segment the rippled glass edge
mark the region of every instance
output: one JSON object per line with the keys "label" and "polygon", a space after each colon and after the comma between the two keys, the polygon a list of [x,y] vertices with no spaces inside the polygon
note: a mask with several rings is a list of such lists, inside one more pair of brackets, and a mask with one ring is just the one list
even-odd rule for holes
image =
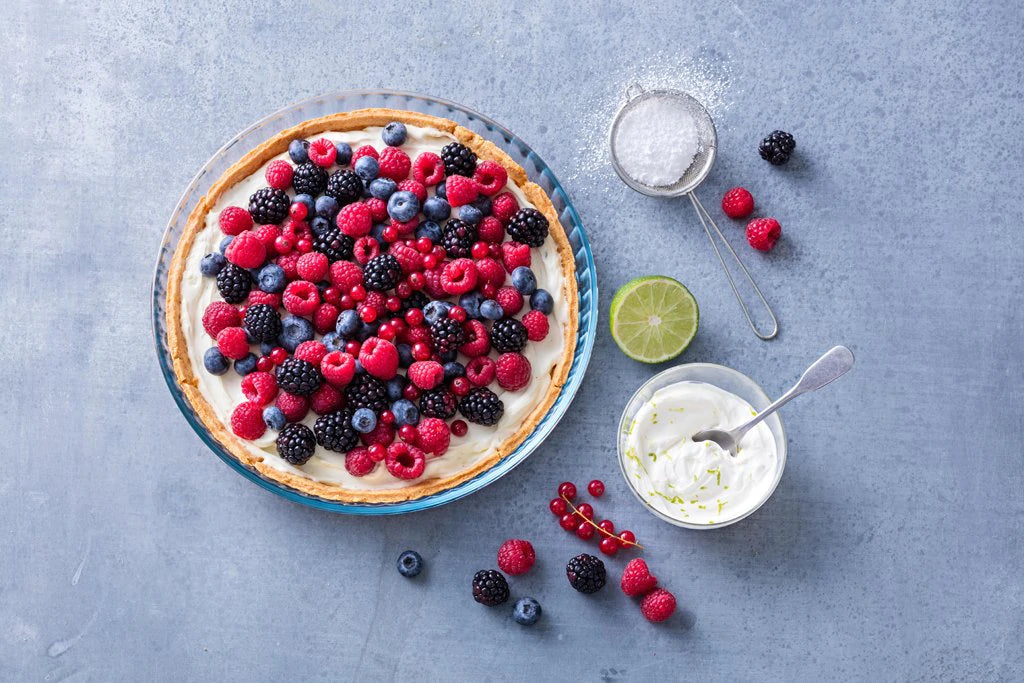
{"label": "rippled glass edge", "polygon": [[[579,216],[554,173],[528,145],[501,125],[479,113],[450,101],[406,92],[365,90],[340,92],[313,97],[281,109],[243,130],[217,151],[192,180],[173,211],[160,246],[153,281],[153,329],[158,359],[170,392],[187,421],[201,438],[225,463],[256,484],[290,500],[319,509],[348,514],[394,514],[432,508],[459,499],[488,485],[513,469],[538,447],[562,418],[580,386],[592,353],[598,317],[598,291],[593,255]],[[209,186],[250,149],[280,131],[307,120],[332,113],[367,107],[386,107],[416,111],[452,119],[500,147],[524,168],[530,180],[540,185],[551,198],[574,254],[579,304],[577,342],[568,377],[555,401],[530,435],[511,453],[485,472],[450,489],[412,501],[372,504],[348,503],[323,499],[292,489],[265,477],[236,460],[204,427],[177,384],[167,343],[165,301],[170,263],[188,217]]]}

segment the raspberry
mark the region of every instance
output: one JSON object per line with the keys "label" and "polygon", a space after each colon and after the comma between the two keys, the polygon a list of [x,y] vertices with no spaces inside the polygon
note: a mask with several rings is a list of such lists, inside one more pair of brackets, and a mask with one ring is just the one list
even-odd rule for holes
{"label": "raspberry", "polygon": [[376,464],[370,456],[368,448],[362,447],[357,447],[347,452],[345,458],[345,469],[353,476],[360,477],[364,476],[372,471]]}
{"label": "raspberry", "polygon": [[303,316],[312,315],[319,303],[319,291],[314,283],[304,280],[297,280],[288,284],[284,291],[282,299],[285,309],[294,315]]}
{"label": "raspberry", "polygon": [[487,385],[494,380],[496,373],[496,364],[494,360],[487,356],[481,356],[471,359],[466,366],[465,372],[467,379],[475,386],[482,387]]}
{"label": "raspberry", "polygon": [[329,274],[330,280],[332,284],[344,293],[349,292],[353,287],[363,284],[363,276],[362,269],[356,264],[349,261],[337,261],[330,265]]}
{"label": "raspberry", "polygon": [[729,217],[735,219],[741,219],[749,217],[754,209],[754,200],[750,192],[744,188],[740,187],[736,187],[729,190],[724,194],[721,204],[723,212]]}
{"label": "raspberry", "polygon": [[246,305],[251,306],[259,304],[266,304],[276,309],[280,306],[281,299],[281,295],[272,293],[264,292],[262,290],[254,289],[249,294]]}
{"label": "raspberry", "polygon": [[333,304],[327,303],[323,303],[319,305],[314,313],[313,320],[314,327],[317,333],[322,334],[326,334],[334,330],[340,313],[339,308]]}
{"label": "raspberry", "polygon": [[398,185],[398,190],[412,192],[417,198],[421,204],[427,199],[427,192],[425,187],[422,182],[412,179],[407,179],[401,181]]}
{"label": "raspberry", "polygon": [[500,220],[493,216],[484,217],[478,226],[478,233],[479,239],[487,243],[495,244],[503,242],[505,234],[504,226]]}
{"label": "raspberry", "polygon": [[379,312],[385,311],[386,305],[386,297],[381,291],[367,291],[364,299],[359,308],[360,312],[364,307],[373,307]]}
{"label": "raspberry", "polygon": [[448,176],[445,185],[447,200],[452,207],[457,207],[471,203],[477,199],[479,192],[476,182],[471,178],[459,175]]}
{"label": "raspberry", "polygon": [[388,225],[394,227],[397,235],[403,238],[407,238],[413,236],[419,223],[418,215],[414,217],[408,221],[404,222],[395,221],[393,219],[389,221]]}
{"label": "raspberry", "polygon": [[460,295],[470,291],[477,285],[477,270],[473,261],[466,258],[459,258],[446,264],[443,269],[441,277],[441,285],[445,292],[451,295]]}
{"label": "raspberry", "polygon": [[372,220],[375,222],[385,222],[389,217],[387,210],[387,205],[386,201],[371,196],[362,202],[364,204],[369,208]]}
{"label": "raspberry", "polygon": [[517,213],[520,207],[514,195],[509,192],[502,192],[492,199],[492,215],[496,218],[503,224],[507,224],[510,219]]}
{"label": "raspberry", "polygon": [[633,558],[626,566],[623,572],[620,585],[623,592],[628,596],[634,597],[643,595],[654,589],[658,583],[656,577],[651,574],[645,561],[641,558]]}
{"label": "raspberry", "polygon": [[423,451],[400,441],[389,445],[385,461],[387,471],[397,478],[409,480],[418,478],[422,475],[425,467],[425,455]]}
{"label": "raspberry", "polygon": [[371,337],[361,344],[359,355],[359,360],[366,371],[372,376],[385,381],[393,378],[396,374],[399,363],[398,351],[392,342],[376,337]]}
{"label": "raspberry", "polygon": [[388,252],[397,259],[403,273],[407,274],[413,272],[423,270],[423,263],[424,255],[414,248],[409,246],[403,242],[395,242],[389,246]]}
{"label": "raspberry", "polygon": [[645,618],[652,622],[661,622],[667,620],[675,610],[676,606],[676,599],[669,591],[660,588],[654,590],[646,595],[641,602],[641,610]]}
{"label": "raspberry", "polygon": [[379,444],[386,447],[393,443],[395,436],[395,430],[390,426],[379,420],[377,425],[371,432],[361,435],[361,439],[364,444],[368,446]]}
{"label": "raspberry", "polygon": [[293,280],[297,278],[297,263],[302,254],[298,252],[293,252],[277,257],[274,262],[283,269],[287,280]]}
{"label": "raspberry", "polygon": [[268,165],[265,172],[265,177],[268,183],[272,188],[284,190],[291,186],[295,169],[287,161],[281,160],[275,160]]}
{"label": "raspberry", "polygon": [[226,327],[218,333],[216,339],[218,348],[223,355],[230,359],[237,360],[246,357],[249,353],[249,346],[244,328],[240,327]]}
{"label": "raspberry", "polygon": [[246,209],[236,206],[229,206],[220,213],[218,219],[218,224],[222,232],[228,235],[238,235],[252,228],[254,223],[250,213]]}
{"label": "raspberry", "polygon": [[337,148],[335,144],[325,138],[320,138],[310,143],[308,150],[308,154],[310,161],[319,166],[325,168],[329,167],[335,162],[337,154]]}
{"label": "raspberry", "polygon": [[478,284],[481,282],[488,282],[496,286],[500,286],[504,283],[506,275],[504,268],[499,262],[491,258],[483,258],[475,260],[475,264],[478,272]]}
{"label": "raspberry", "polygon": [[249,440],[257,439],[265,433],[266,425],[262,416],[262,406],[254,402],[246,401],[236,406],[231,415],[231,425],[233,433],[241,438]]}
{"label": "raspberry", "polygon": [[379,161],[380,156],[376,149],[371,145],[364,145],[354,149],[350,162],[351,166],[355,166],[356,161],[364,156],[369,156]]}
{"label": "raspberry", "polygon": [[530,247],[525,244],[510,241],[502,244],[502,253],[503,265],[510,274],[517,266],[531,266],[531,258]]}
{"label": "raspberry", "polygon": [[312,282],[317,282],[324,279],[328,271],[329,264],[327,256],[319,252],[310,252],[301,255],[297,263],[297,273],[300,278]]}
{"label": "raspberry", "polygon": [[536,558],[535,551],[530,542],[520,539],[511,539],[504,542],[499,549],[497,555],[497,562],[500,569],[509,575],[520,575],[526,573],[534,565]]}
{"label": "raspberry", "polygon": [[266,248],[253,232],[249,231],[236,236],[226,250],[225,255],[228,261],[242,268],[255,268],[261,265],[266,259]]}
{"label": "raspberry", "polygon": [[450,443],[450,431],[444,420],[434,417],[422,417],[417,426],[416,446],[426,453],[439,456],[446,452]]}
{"label": "raspberry", "polygon": [[412,345],[419,343],[431,344],[432,342],[429,327],[425,325],[418,325],[409,328],[402,333],[401,338],[403,342]]}
{"label": "raspberry", "polygon": [[253,232],[255,236],[264,246],[267,256],[271,256],[275,254],[274,243],[278,237],[282,236],[282,231],[280,227],[272,224],[258,226]]}
{"label": "raspberry", "polygon": [[527,336],[530,341],[542,341],[547,335],[549,331],[549,323],[544,313],[538,310],[532,310],[523,316],[521,321],[527,330]]}
{"label": "raspberry", "polygon": [[369,237],[360,237],[355,242],[353,246],[353,257],[357,263],[364,266],[376,257],[380,255],[380,246],[376,239]]}
{"label": "raspberry", "polygon": [[530,383],[532,376],[532,370],[529,360],[520,353],[510,352],[501,354],[496,362],[496,376],[499,386],[508,391],[518,391]]}
{"label": "raspberry", "polygon": [[356,202],[342,207],[336,218],[336,223],[341,232],[354,238],[358,238],[368,235],[372,229],[373,217],[370,207],[365,202]]}
{"label": "raspberry", "polygon": [[480,192],[488,197],[493,196],[499,192],[505,185],[508,178],[506,169],[500,164],[493,161],[487,160],[478,163],[475,171],[472,177],[477,184]]}
{"label": "raspberry", "polygon": [[320,361],[320,369],[326,381],[335,386],[345,386],[351,381],[355,373],[355,360],[352,355],[341,351],[334,351],[325,355]]}
{"label": "raspberry", "polygon": [[344,403],[344,396],[340,391],[331,385],[325,383],[318,388],[310,397],[310,407],[315,414],[320,415],[328,414],[341,408]]}
{"label": "raspberry", "polygon": [[319,365],[322,360],[328,353],[326,346],[320,341],[311,340],[300,343],[296,348],[293,354],[295,358]]}
{"label": "raspberry", "polygon": [[382,177],[389,178],[396,181],[401,181],[408,177],[412,164],[408,155],[400,148],[388,146],[384,150],[380,152],[378,159],[380,169],[378,174]]}
{"label": "raspberry", "polygon": [[411,364],[407,372],[408,379],[416,386],[424,390],[434,389],[444,381],[444,369],[440,362],[429,360],[427,361],[417,361]]}
{"label": "raspberry", "polygon": [[283,391],[279,391],[277,397],[275,404],[284,414],[286,418],[289,422],[297,422],[303,419],[309,410],[309,399]]}
{"label": "raspberry", "polygon": [[276,379],[273,374],[266,372],[251,372],[242,379],[241,386],[242,391],[247,399],[261,406],[269,404],[276,396],[278,389]]}
{"label": "raspberry", "polygon": [[431,298],[438,299],[447,298],[448,294],[442,286],[442,270],[439,266],[438,268],[425,270],[423,272],[425,283],[425,291]]}
{"label": "raspberry", "polygon": [[515,315],[522,309],[524,301],[522,295],[514,287],[508,286],[504,286],[499,289],[495,297],[495,299],[507,316]]}
{"label": "raspberry", "polygon": [[478,320],[468,320],[463,326],[466,341],[459,347],[459,351],[470,358],[474,358],[484,356],[490,351],[491,345],[488,331],[482,322]]}
{"label": "raspberry", "polygon": [[772,250],[781,235],[781,227],[778,221],[773,218],[759,218],[749,222],[746,228],[746,236],[749,244],[757,250],[766,252]]}
{"label": "raspberry", "polygon": [[418,155],[413,164],[413,178],[419,182],[427,186],[433,186],[439,183],[444,177],[444,167],[442,159],[437,154],[430,152],[425,152]]}
{"label": "raspberry", "polygon": [[202,324],[204,329],[211,338],[216,338],[221,331],[229,327],[237,327],[241,325],[241,315],[235,307],[223,301],[212,301],[206,309],[202,317]]}

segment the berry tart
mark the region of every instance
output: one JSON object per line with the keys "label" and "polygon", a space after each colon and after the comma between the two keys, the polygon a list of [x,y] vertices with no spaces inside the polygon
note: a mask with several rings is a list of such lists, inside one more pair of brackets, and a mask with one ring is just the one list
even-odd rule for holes
{"label": "berry tart", "polygon": [[240,462],[273,480],[310,495],[345,502],[394,502],[418,498],[451,488],[492,467],[526,438],[553,403],[567,377],[575,347],[578,307],[573,254],[548,196],[498,147],[449,120],[406,111],[367,109],[315,118],[283,132],[251,151],[217,180],[192,213],[172,260],[167,301],[169,344],[177,380],[202,423]]}

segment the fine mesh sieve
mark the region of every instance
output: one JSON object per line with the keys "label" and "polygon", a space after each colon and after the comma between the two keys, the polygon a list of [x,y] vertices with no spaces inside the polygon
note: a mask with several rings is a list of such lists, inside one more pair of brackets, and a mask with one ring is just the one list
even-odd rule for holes
{"label": "fine mesh sieve", "polygon": [[[624,183],[641,194],[658,197],[675,197],[687,195],[696,210],[698,217],[727,277],[730,286],[753,332],[760,338],[766,340],[774,338],[779,328],[776,316],[756,283],[715,222],[693,192],[708,175],[716,158],[717,136],[713,121],[705,106],[685,92],[664,89],[647,91],[638,85],[631,85],[626,92],[626,101],[614,117],[610,131],[611,158],[613,167]],[[625,114],[642,102],[652,98],[671,98],[689,114],[694,122],[698,140],[698,151],[691,164],[677,181],[668,185],[652,186],[633,178],[623,167],[616,150],[619,128]],[[771,323],[771,329],[765,333],[758,329],[740,292],[719,246],[720,241],[748,282],[767,313]]]}

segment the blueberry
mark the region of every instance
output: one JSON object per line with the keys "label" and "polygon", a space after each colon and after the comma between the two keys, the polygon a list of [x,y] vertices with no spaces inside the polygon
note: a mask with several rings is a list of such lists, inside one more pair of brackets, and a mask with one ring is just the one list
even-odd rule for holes
{"label": "blueberry", "polygon": [[453,349],[448,351],[447,351],[439,356],[442,363],[454,362],[457,358],[458,354],[458,349]]}
{"label": "blueberry", "polygon": [[284,427],[287,421],[283,412],[277,406],[268,406],[263,411],[262,416],[265,424],[272,430],[279,431]]}
{"label": "blueberry", "polygon": [[296,139],[289,142],[288,153],[292,161],[296,164],[301,164],[309,160],[308,153],[308,149],[310,144],[307,140],[301,139]]}
{"label": "blueberry", "polygon": [[411,350],[411,346],[407,344],[400,344],[397,345],[397,349],[399,357],[399,365],[403,368],[407,368],[412,364],[413,360]]}
{"label": "blueberry", "polygon": [[483,217],[483,213],[477,208],[471,205],[464,205],[459,208],[459,218],[465,222],[474,225],[480,222]]}
{"label": "blueberry", "polygon": [[387,208],[389,216],[396,221],[403,223],[407,222],[416,216],[420,209],[420,204],[416,195],[408,191],[399,191],[392,194],[388,200]]}
{"label": "blueberry", "polygon": [[369,156],[363,156],[358,159],[354,166],[354,170],[358,176],[366,182],[370,182],[379,175],[379,164],[377,160]]}
{"label": "blueberry", "polygon": [[440,242],[442,238],[442,232],[440,226],[435,222],[430,219],[419,224],[415,233],[417,238],[426,237],[436,244]]}
{"label": "blueberry", "polygon": [[275,347],[274,343],[264,342],[260,342],[260,355],[267,356],[272,352]]}
{"label": "blueberry", "polygon": [[386,383],[388,398],[392,401],[396,401],[402,398],[406,382],[405,378],[399,374]]}
{"label": "blueberry", "polygon": [[483,301],[483,296],[479,292],[473,291],[462,295],[459,300],[459,306],[465,310],[469,318],[478,319],[480,316],[480,306]]}
{"label": "blueberry", "polygon": [[397,190],[397,183],[393,180],[389,178],[377,178],[369,183],[368,189],[371,195],[377,199],[386,200]]}
{"label": "blueberry", "polygon": [[377,320],[371,323],[362,323],[362,324],[356,335],[356,339],[361,342],[366,340],[375,335],[379,328],[380,324]]}
{"label": "blueberry", "polygon": [[489,320],[499,320],[504,314],[502,308],[494,299],[487,299],[480,304],[480,314],[482,318]]}
{"label": "blueberry", "polygon": [[451,208],[448,202],[443,197],[434,196],[426,199],[423,204],[422,211],[424,215],[428,220],[440,222],[449,218],[451,214]]}
{"label": "blueberry", "polygon": [[277,293],[283,291],[286,285],[286,276],[283,268],[276,264],[269,264],[260,269],[257,279],[258,285],[261,290],[268,293]]}
{"label": "blueberry", "polygon": [[426,320],[429,325],[446,316],[451,307],[450,303],[438,299],[427,304],[423,309],[423,313]]}
{"label": "blueberry", "polygon": [[533,625],[538,621],[542,613],[541,605],[534,599],[529,597],[525,597],[518,600],[515,605],[513,615],[516,622],[523,625]]}
{"label": "blueberry", "polygon": [[416,552],[411,550],[407,550],[400,555],[397,562],[397,567],[400,574],[407,578],[411,578],[420,574],[423,568],[423,561],[421,556]]}
{"label": "blueberry", "polygon": [[384,244],[388,241],[384,239],[384,231],[388,225],[382,224],[376,224],[372,226],[370,235],[380,244]]}
{"label": "blueberry", "polygon": [[365,369],[361,361],[357,359],[354,363],[355,371],[355,375],[361,375],[365,373]]}
{"label": "blueberry", "polygon": [[314,335],[314,329],[312,323],[308,320],[299,316],[289,315],[282,320],[282,332],[279,338],[281,346],[290,352],[295,350],[297,346],[303,342],[313,339]]}
{"label": "blueberry", "polygon": [[373,431],[377,423],[377,418],[374,412],[369,408],[359,408],[353,414],[351,421],[352,427],[357,431],[364,434]]}
{"label": "blueberry", "polygon": [[239,375],[244,376],[256,370],[257,360],[257,355],[250,353],[241,359],[239,359],[234,361],[234,369]]}
{"label": "blueberry", "polygon": [[349,310],[341,311],[336,324],[336,332],[343,337],[347,338],[352,336],[360,329],[362,322],[358,313],[354,310]]}
{"label": "blueberry", "polygon": [[486,196],[480,196],[478,199],[471,203],[472,206],[480,211],[483,216],[491,215],[492,211],[492,202],[490,198]]}
{"label": "blueberry", "polygon": [[224,254],[229,245],[231,244],[235,237],[230,235],[225,237],[220,243],[218,248],[221,254]]}
{"label": "blueberry", "polygon": [[229,361],[219,350],[216,346],[208,348],[204,355],[203,360],[206,371],[214,375],[222,375],[227,372],[229,365]]}
{"label": "blueberry", "polygon": [[444,370],[444,380],[447,381],[456,377],[460,377],[465,375],[465,368],[462,363],[453,361],[444,364],[443,368]]}
{"label": "blueberry", "polygon": [[443,181],[437,185],[435,189],[435,194],[443,199],[447,199],[446,190],[446,186],[445,181]]}
{"label": "blueberry", "polygon": [[340,209],[340,205],[335,198],[325,194],[316,199],[315,204],[316,214],[327,219],[334,219],[337,215]]}
{"label": "blueberry", "polygon": [[533,294],[537,287],[537,283],[535,275],[529,267],[525,266],[518,266],[511,272],[511,282],[518,292],[524,296]]}
{"label": "blueberry", "polygon": [[315,214],[315,200],[311,195],[303,193],[304,194],[298,194],[292,199],[292,203],[300,203],[306,206],[307,210],[307,215],[311,216]]}
{"label": "blueberry", "polygon": [[314,216],[310,222],[310,226],[314,234],[318,236],[322,235],[328,231],[329,229],[333,227],[333,223],[328,219],[322,216]]}
{"label": "blueberry", "polygon": [[395,417],[395,426],[416,425],[419,421],[419,415],[418,410],[412,402],[406,399],[400,399],[391,404],[391,410]]}
{"label": "blueberry", "polygon": [[208,277],[215,277],[226,264],[226,258],[220,253],[215,252],[205,255],[202,259],[200,265],[200,270],[203,276]]}
{"label": "blueberry", "polygon": [[407,133],[406,126],[400,122],[395,121],[386,125],[382,131],[381,136],[385,144],[389,146],[401,146],[406,141]]}
{"label": "blueberry", "polygon": [[336,162],[340,167],[346,165],[351,161],[352,153],[352,147],[347,143],[339,141],[335,143],[337,151]]}
{"label": "blueberry", "polygon": [[554,303],[551,295],[545,289],[536,289],[530,297],[530,305],[533,310],[538,310],[547,315],[552,312]]}
{"label": "blueberry", "polygon": [[342,336],[335,332],[329,332],[322,337],[321,341],[326,347],[328,352],[339,351],[344,351],[346,346],[346,341]]}

